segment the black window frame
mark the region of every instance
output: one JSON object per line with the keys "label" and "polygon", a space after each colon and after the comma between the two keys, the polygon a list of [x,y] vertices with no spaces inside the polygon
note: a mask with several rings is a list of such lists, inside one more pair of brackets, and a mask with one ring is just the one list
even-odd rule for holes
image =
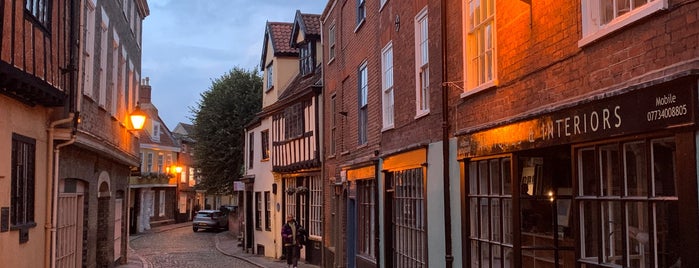
{"label": "black window frame", "polygon": [[37,24],[41,26],[46,32],[50,32],[51,12],[51,3],[54,1],[44,0],[24,0],[24,6],[25,14],[33,21]]}
{"label": "black window frame", "polygon": [[261,132],[261,161],[269,160],[270,156],[269,135],[269,130],[264,130],[262,131]]}
{"label": "black window frame", "polygon": [[315,62],[313,55],[314,55],[315,47],[314,42],[307,42],[300,45],[299,50],[299,69],[302,76],[308,75],[314,72]]}
{"label": "black window frame", "polygon": [[28,137],[13,133],[12,138],[11,165],[11,209],[10,222],[12,230],[23,229],[36,226],[35,217],[35,208],[36,158],[36,140]]}

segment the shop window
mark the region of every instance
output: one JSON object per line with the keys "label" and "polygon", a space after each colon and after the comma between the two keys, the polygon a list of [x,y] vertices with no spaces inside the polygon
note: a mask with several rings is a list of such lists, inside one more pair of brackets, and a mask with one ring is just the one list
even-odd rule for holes
{"label": "shop window", "polygon": [[475,161],[468,163],[468,178],[469,184],[468,195],[470,232],[469,236],[471,252],[471,267],[487,267],[496,266],[513,267],[514,263],[513,256],[513,230],[511,176],[510,171],[511,161],[509,157],[498,158]]}
{"label": "shop window", "polygon": [[425,221],[426,216],[425,211],[426,203],[424,193],[425,189],[424,180],[424,172],[423,168],[415,168],[392,172],[388,174],[389,180],[392,184],[390,188],[394,190],[393,195],[392,219],[393,229],[393,262],[399,267],[425,267],[427,263],[427,241]]}
{"label": "shop window", "polygon": [[661,138],[663,139],[642,140],[593,146],[577,149],[576,155],[579,168],[577,172],[579,184],[577,191],[579,204],[581,263],[586,264],[613,265],[627,267],[673,267],[680,262],[677,245],[679,234],[678,201],[676,193],[676,178],[675,143],[674,138]]}
{"label": "shop window", "polygon": [[365,180],[357,180],[357,200],[358,204],[357,213],[358,240],[357,245],[359,254],[370,259],[376,259],[376,242],[375,244],[376,224],[375,214],[376,206],[375,198],[376,192],[376,181],[373,179],[369,179]]}

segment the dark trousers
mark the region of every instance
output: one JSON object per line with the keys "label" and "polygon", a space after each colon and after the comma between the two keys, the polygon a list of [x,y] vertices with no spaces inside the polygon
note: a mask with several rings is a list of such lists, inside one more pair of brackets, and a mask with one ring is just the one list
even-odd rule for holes
{"label": "dark trousers", "polygon": [[300,255],[299,247],[295,245],[290,245],[288,246],[284,246],[284,252],[287,260],[287,264],[292,265],[295,267],[297,266]]}

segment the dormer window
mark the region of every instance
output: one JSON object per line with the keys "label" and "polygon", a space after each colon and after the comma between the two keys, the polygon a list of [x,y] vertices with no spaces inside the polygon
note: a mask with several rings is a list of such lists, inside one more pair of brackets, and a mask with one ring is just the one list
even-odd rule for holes
{"label": "dormer window", "polygon": [[153,122],[152,140],[155,141],[160,141],[161,130],[160,125],[158,122]]}
{"label": "dormer window", "polygon": [[267,85],[266,89],[269,90],[270,90],[274,87],[273,70],[273,65],[271,62],[266,68],[266,75]]}
{"label": "dormer window", "polygon": [[314,59],[313,55],[314,49],[314,42],[309,42],[300,45],[300,72],[302,76],[312,73],[314,70]]}

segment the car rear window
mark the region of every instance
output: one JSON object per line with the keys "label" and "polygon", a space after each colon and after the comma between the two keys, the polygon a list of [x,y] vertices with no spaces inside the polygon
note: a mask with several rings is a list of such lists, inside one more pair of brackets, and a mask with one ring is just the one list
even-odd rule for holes
{"label": "car rear window", "polygon": [[204,212],[200,212],[198,213],[197,213],[196,217],[203,218],[210,218],[212,213]]}

